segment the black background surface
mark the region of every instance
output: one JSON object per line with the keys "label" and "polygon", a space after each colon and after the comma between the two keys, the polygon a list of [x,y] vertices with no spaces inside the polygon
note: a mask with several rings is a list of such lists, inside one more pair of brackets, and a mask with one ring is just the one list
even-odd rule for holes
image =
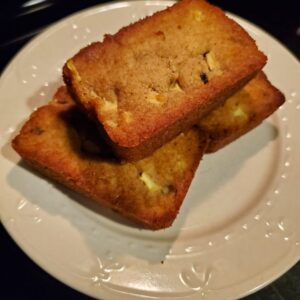
{"label": "black background surface", "polygon": [[[26,6],[30,1],[24,0],[15,0],[13,1],[1,1],[0,8],[0,72],[2,72],[5,66],[18,50],[34,36],[43,30],[50,24],[72,13],[88,7],[108,1],[82,0],[46,0],[34,5]],[[41,269],[26,256],[16,245],[6,232],[2,225],[0,225],[0,264],[1,268],[0,279],[0,299],[64,299],[85,300],[90,298],[79,293],[59,282]],[[277,1],[249,0],[240,1],[234,0],[214,0],[210,1],[226,10],[242,17],[261,27],[275,37],[289,49],[295,55],[300,59],[300,2],[296,0]],[[272,284],[257,293],[246,298],[248,300],[291,300],[300,299],[300,265],[299,263],[288,272]],[[5,100],[0,95],[1,101]]]}

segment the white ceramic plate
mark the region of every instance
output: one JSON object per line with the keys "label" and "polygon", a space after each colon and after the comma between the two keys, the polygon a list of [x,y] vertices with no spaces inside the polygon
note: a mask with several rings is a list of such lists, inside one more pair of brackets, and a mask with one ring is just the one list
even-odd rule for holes
{"label": "white ceramic plate", "polygon": [[157,232],[141,230],[121,221],[114,215],[91,206],[83,199],[34,174],[19,164],[19,158],[9,146],[12,137],[33,109],[47,102],[61,82],[61,67],[66,60],[89,42],[100,39],[106,33],[113,33],[123,26],[172,3],[165,1],[131,1],[104,5],[86,10],[60,21],[31,42],[17,55],[4,72],[0,81],[0,133],[1,159],[0,164],[1,200],[1,220],[8,231],[22,249],[38,264],[48,272],[70,286],[96,298],[107,299],[167,299],[230,299],[240,297],[256,290],[278,277],[298,261],[300,240],[299,195],[300,162],[299,149],[300,105],[300,67],[296,59],[274,39],[258,28],[239,18],[234,17],[257,40],[259,47],[267,53],[269,61],[265,70],[272,82],[286,94],[287,102],[280,110],[255,130],[218,153],[205,157],[190,190],[175,224],[170,229]]}

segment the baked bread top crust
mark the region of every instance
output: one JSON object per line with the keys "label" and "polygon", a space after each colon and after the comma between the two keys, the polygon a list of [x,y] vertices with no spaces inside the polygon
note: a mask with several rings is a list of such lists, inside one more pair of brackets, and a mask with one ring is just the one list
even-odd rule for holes
{"label": "baked bread top crust", "polygon": [[227,98],[239,89],[257,73],[266,64],[266,57],[258,49],[252,38],[235,22],[227,17],[222,10],[202,0],[183,0],[171,7],[124,28],[114,35],[106,35],[103,42],[96,42],[83,49],[66,63],[63,70],[64,78],[75,99],[93,120],[99,123],[107,139],[111,143],[116,154],[129,160],[135,160],[150,154],[156,149],[197,122],[200,118],[219,105]]}

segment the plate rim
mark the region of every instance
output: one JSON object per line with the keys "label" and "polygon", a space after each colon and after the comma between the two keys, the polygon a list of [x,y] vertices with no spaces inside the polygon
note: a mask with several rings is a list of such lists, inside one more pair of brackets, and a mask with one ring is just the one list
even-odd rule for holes
{"label": "plate rim", "polygon": [[[42,32],[32,39],[17,52],[14,56],[8,63],[3,70],[0,76],[0,89],[1,87],[1,83],[4,79],[9,70],[14,66],[15,62],[18,58],[23,52],[28,51],[33,44],[38,43],[40,39],[42,39],[49,34],[51,34],[58,29],[66,22],[85,14],[89,13],[93,13],[95,9],[98,9],[102,7],[108,7],[108,8],[117,6],[117,4],[122,3],[127,3],[133,7],[135,3],[150,2],[143,0],[137,0],[133,1],[124,1],[110,2],[90,7],[67,16],[57,21],[50,25]],[[13,231],[9,229],[10,225],[6,222],[5,222],[1,216],[1,221],[4,227],[7,232],[13,239],[20,249],[29,257],[31,261],[35,263],[45,271],[55,278],[56,278],[61,282],[78,291],[82,293],[83,291],[78,288],[78,289],[61,277],[56,273],[52,271],[48,271],[50,266],[45,266],[42,261],[41,261],[36,257],[33,258],[31,254],[26,251],[26,247],[23,246]],[[270,37],[278,44],[294,59],[295,63],[299,63],[297,57],[285,46],[279,41],[267,32],[249,21],[234,14],[230,13],[229,15],[248,24],[249,24],[257,29],[261,32]],[[283,274],[299,260],[299,253],[290,263],[284,270],[263,283],[263,284],[255,287],[254,289],[250,290],[242,295],[240,296],[245,296],[251,294],[251,293],[260,289],[275,280]],[[158,3],[170,3],[175,1],[163,0],[158,1],[152,1]],[[85,290],[84,293],[91,296],[95,296],[92,294],[88,294]]]}

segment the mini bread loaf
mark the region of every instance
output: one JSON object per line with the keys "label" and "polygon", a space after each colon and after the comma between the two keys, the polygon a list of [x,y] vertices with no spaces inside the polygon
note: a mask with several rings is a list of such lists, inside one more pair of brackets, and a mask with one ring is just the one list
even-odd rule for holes
{"label": "mini bread loaf", "polygon": [[256,77],[249,82],[246,86],[231,97],[221,106],[214,110],[207,116],[199,121],[198,126],[208,136],[209,140],[208,146],[206,152],[214,152],[235,140],[257,126],[264,120],[274,112],[284,103],[285,99],[284,95],[268,81],[266,75],[261,71]]}
{"label": "mini bread loaf", "polygon": [[254,77],[266,63],[266,56],[260,52],[252,38],[235,22],[226,16],[222,10],[202,0],[182,0],[171,7],[124,28],[114,35],[106,35],[102,42],[96,42],[79,51],[75,56],[68,60],[63,69],[64,79],[76,101],[97,124],[117,155],[128,160],[136,160],[149,155],[183,131],[187,130],[201,118],[217,107]]}
{"label": "mini bread loaf", "polygon": [[199,130],[195,128],[191,129],[186,133],[180,135],[162,147],[149,157],[134,163],[121,163],[114,158],[105,144],[100,140],[93,123],[87,119],[77,107],[67,92],[66,88],[60,88],[51,103],[36,110],[25,124],[20,133],[12,142],[13,147],[24,160],[43,174],[86,196],[147,228],[154,229],[160,229],[170,226],[175,219],[206,146],[206,138],[199,134]]}

